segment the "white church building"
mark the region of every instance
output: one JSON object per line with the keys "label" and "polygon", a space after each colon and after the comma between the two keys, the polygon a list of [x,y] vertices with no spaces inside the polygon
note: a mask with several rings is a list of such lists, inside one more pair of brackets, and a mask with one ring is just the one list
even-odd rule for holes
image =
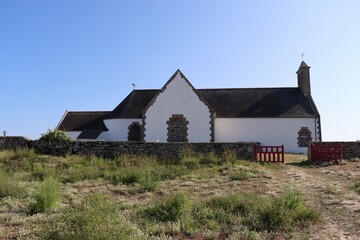
{"label": "white church building", "polygon": [[111,141],[178,142],[258,142],[262,145],[284,145],[286,152],[306,152],[309,141],[321,141],[320,115],[311,96],[309,67],[303,60],[297,72],[298,87],[274,88],[250,88],[196,89],[180,70],[176,71],[161,89],[153,90],[133,90],[113,111],[66,111],[57,127],[75,140],[90,141],[98,140]]}

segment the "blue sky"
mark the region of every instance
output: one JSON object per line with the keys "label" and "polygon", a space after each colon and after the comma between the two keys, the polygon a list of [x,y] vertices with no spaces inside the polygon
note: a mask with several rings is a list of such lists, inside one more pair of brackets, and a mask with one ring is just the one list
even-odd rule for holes
{"label": "blue sky", "polygon": [[161,88],[176,70],[180,69],[196,88],[294,87],[297,83],[296,74],[303,52],[305,62],[311,66],[311,82],[312,94],[321,115],[323,140],[360,140],[360,82],[360,1],[354,0],[339,1],[335,0],[302,1],[230,0],[219,1],[207,0],[133,0],[129,1],[59,0],[52,1],[0,0],[0,132],[6,130],[8,134],[37,138],[48,129],[56,127],[65,110],[112,110],[132,89],[132,83],[136,84],[138,89]]}

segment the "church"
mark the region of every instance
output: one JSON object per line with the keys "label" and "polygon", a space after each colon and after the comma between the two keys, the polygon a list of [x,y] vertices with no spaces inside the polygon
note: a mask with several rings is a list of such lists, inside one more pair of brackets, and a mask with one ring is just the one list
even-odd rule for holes
{"label": "church", "polygon": [[297,87],[265,88],[230,88],[208,89],[196,89],[179,69],[174,73],[161,89],[151,90],[134,90],[117,106],[111,111],[66,111],[56,128],[62,130],[74,140],[85,141],[134,141],[157,142],[258,142],[262,145],[284,145],[285,152],[306,153],[309,141],[321,141],[321,134],[320,115],[311,94],[310,83],[310,68],[303,60],[297,72]]}

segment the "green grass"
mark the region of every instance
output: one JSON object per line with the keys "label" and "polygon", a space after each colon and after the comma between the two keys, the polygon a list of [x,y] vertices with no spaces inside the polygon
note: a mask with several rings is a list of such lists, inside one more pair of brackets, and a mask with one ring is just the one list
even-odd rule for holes
{"label": "green grass", "polygon": [[76,240],[80,239],[84,240],[117,239],[121,240],[134,239],[140,239],[139,235],[124,219],[121,215],[118,207],[109,201],[109,199],[101,195],[89,195],[80,203],[67,210],[63,215],[54,219],[46,225],[45,225],[43,230],[38,233],[39,238],[44,239],[60,240],[64,239],[71,240]]}
{"label": "green grass", "polygon": [[[262,179],[256,176],[278,170],[271,165],[237,159],[235,152],[226,152],[221,156],[217,156],[213,153],[198,155],[188,149],[184,150],[182,157],[179,161],[159,160],[152,157],[137,155],[122,155],[113,160],[100,158],[93,156],[80,156],[68,155],[64,157],[58,157],[35,154],[31,148],[13,151],[0,151],[0,189],[1,210],[5,212],[13,211],[16,217],[3,216],[6,221],[21,225],[21,229],[26,229],[28,235],[16,237],[34,239],[156,239],[176,238],[213,239],[228,237],[230,239],[261,239],[269,233],[290,232],[296,227],[306,229],[308,225],[319,217],[319,213],[305,206],[299,193],[291,190],[280,196],[268,196],[262,193],[253,193],[250,188],[241,188],[232,181],[241,181],[242,186]],[[24,209],[29,215],[24,214]]]}
{"label": "green grass", "polygon": [[60,191],[59,182],[55,179],[52,177],[50,177],[46,179],[40,185],[38,191],[35,196],[35,203],[32,203],[29,207],[29,214],[33,214],[47,212],[52,210],[56,205],[60,199],[61,195]]}

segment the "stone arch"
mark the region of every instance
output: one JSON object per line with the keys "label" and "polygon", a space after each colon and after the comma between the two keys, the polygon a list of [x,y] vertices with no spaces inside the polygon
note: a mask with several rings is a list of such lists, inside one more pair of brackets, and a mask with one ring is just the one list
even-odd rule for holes
{"label": "stone arch", "polygon": [[309,127],[301,127],[301,128],[298,133],[298,146],[301,147],[308,147],[309,143],[312,141],[311,132],[308,128]]}
{"label": "stone arch", "polygon": [[168,132],[167,136],[168,136],[167,142],[188,142],[188,125],[189,123],[183,115],[184,114],[173,114],[169,119],[167,122],[168,128],[167,127]]}
{"label": "stone arch", "polygon": [[137,122],[133,122],[129,125],[128,130],[128,141],[142,141],[142,126]]}

